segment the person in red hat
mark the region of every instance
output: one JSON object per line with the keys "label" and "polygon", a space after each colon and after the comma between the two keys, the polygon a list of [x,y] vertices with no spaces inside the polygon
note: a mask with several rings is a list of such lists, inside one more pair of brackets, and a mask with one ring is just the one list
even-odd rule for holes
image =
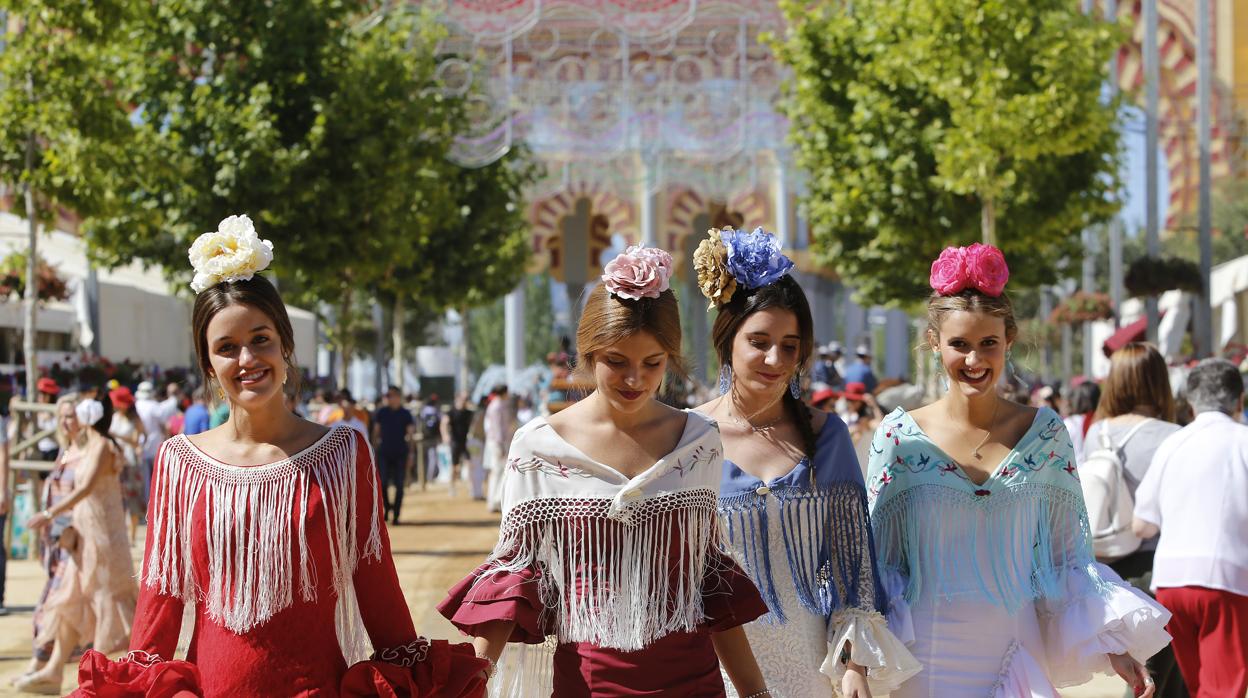
{"label": "person in red hat", "polygon": [[[36,413],[36,429],[41,432],[49,432],[49,436],[42,438],[37,442],[36,447],[40,454],[40,459],[46,461],[56,461],[60,450],[60,446],[52,434],[56,428],[56,417],[53,411],[41,412]],[[61,388],[53,378],[44,376],[37,380],[36,387],[36,402],[43,404],[50,404],[55,402],[60,392]]]}
{"label": "person in red hat", "polygon": [[834,410],[836,400],[840,397],[841,393],[835,389],[829,388],[821,388],[813,393],[811,399],[811,405],[817,409],[827,412]]}
{"label": "person in red hat", "polygon": [[121,474],[121,481],[123,500],[127,515],[129,533],[132,544],[135,540],[139,522],[146,512],[146,505],[143,494],[143,483],[140,468],[140,447],[145,430],[143,423],[135,409],[136,398],[127,386],[120,386],[108,392],[108,397],[114,409],[109,428],[109,435],[113,437],[121,449],[124,461]]}

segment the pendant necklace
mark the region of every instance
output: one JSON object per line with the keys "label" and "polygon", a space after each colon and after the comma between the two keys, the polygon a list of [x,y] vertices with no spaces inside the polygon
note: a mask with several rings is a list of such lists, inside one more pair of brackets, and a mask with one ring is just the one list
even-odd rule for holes
{"label": "pendant necklace", "polygon": [[786,417],[784,410],[774,419],[766,423],[757,426],[752,423],[752,418],[758,414],[769,409],[779,402],[783,397],[783,392],[778,399],[772,401],[758,410],[742,419],[734,413],[732,396],[734,398],[736,394],[735,389],[729,399],[728,408],[729,416],[740,425],[747,427],[754,433],[761,433],[773,428]]}
{"label": "pendant necklace", "polygon": [[983,459],[980,450],[987,442],[995,428],[1001,400],[998,396],[995,402],[993,416],[988,430],[983,438],[972,450],[972,455],[977,459]]}

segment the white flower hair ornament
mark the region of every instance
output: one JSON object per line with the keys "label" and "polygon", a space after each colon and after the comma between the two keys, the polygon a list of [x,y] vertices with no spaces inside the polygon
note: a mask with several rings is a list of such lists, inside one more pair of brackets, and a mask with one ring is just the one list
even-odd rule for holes
{"label": "white flower hair ornament", "polygon": [[236,215],[224,219],[219,225],[217,231],[204,233],[197,238],[189,250],[188,256],[195,273],[191,286],[195,292],[199,293],[219,283],[249,280],[258,272],[267,268],[273,259],[273,246],[270,240],[260,240],[248,215]]}
{"label": "white flower hair ornament", "polygon": [[674,261],[668,252],[658,248],[635,245],[630,247],[606,264],[601,279],[608,291],[619,299],[638,300],[645,298],[657,298],[668,289]]}

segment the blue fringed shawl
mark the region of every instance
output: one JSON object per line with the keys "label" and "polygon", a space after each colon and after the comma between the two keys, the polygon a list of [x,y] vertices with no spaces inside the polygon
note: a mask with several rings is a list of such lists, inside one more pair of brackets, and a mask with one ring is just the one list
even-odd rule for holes
{"label": "blue fringed shawl", "polygon": [[887,417],[873,438],[867,482],[871,516],[881,567],[898,572],[907,579],[906,600],[977,593],[994,604],[1012,611],[1033,600],[1061,600],[1071,574],[1087,575],[1098,590],[1104,588],[1089,542],[1089,528],[1070,438],[1059,415],[1046,407],[1040,410],[1029,430],[983,485],[975,485],[958,466],[925,435],[908,413],[899,408]]}
{"label": "blue fringed shawl", "polygon": [[[729,542],[770,609],[763,622],[785,623],[789,612],[779,598],[773,574],[778,565],[769,546],[769,526],[779,525],[787,564],[803,610],[827,618],[843,608],[883,611],[887,604],[876,568],[863,478],[847,428],[839,418],[831,414],[817,438],[813,485],[810,461],[804,458],[788,474],[766,483],[750,475],[728,460],[724,460],[719,510]],[[770,496],[777,500],[780,521],[771,521],[767,505]],[[763,495],[758,494],[758,488],[765,485],[769,491]]]}

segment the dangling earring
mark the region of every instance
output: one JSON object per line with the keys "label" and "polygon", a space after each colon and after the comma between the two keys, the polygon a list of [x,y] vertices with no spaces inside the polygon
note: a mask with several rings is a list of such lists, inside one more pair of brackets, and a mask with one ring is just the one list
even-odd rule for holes
{"label": "dangling earring", "polygon": [[939,377],[942,390],[947,391],[949,390],[949,383],[947,375],[943,372],[943,367],[940,360],[940,352],[937,350],[933,350],[932,354],[933,358],[933,369],[935,374]]}
{"label": "dangling earring", "polygon": [[728,364],[723,364],[719,374],[719,394],[724,395],[728,393],[731,387],[731,377],[732,373],[731,368]]}
{"label": "dangling earring", "polygon": [[1012,350],[1007,349],[1006,358],[1006,366],[1009,379],[1013,382],[1017,374],[1016,368],[1012,360]]}
{"label": "dangling earring", "polygon": [[789,394],[795,399],[801,399],[800,373],[795,372],[792,377],[789,383]]}

